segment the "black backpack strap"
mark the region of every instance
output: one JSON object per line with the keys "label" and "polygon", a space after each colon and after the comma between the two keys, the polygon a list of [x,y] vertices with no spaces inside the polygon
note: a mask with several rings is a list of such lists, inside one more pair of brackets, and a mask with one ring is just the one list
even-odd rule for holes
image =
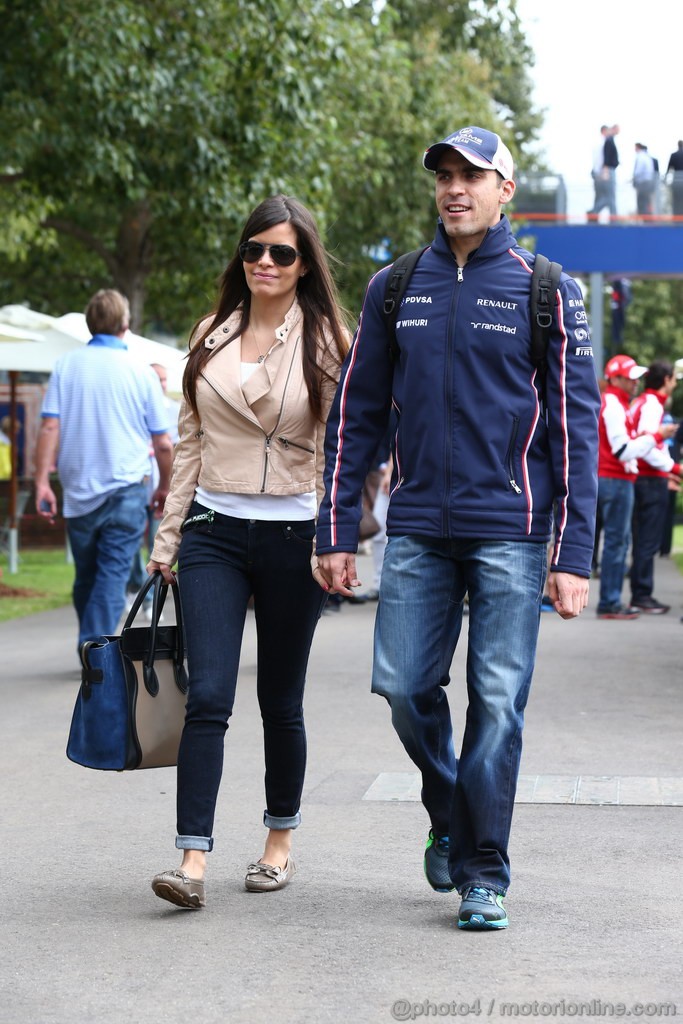
{"label": "black backpack strap", "polygon": [[390,356],[392,363],[398,361],[400,354],[395,332],[397,319],[401,303],[416,265],[418,261],[428,246],[424,246],[400,256],[395,260],[387,277],[385,289],[383,310],[388,338]]}
{"label": "black backpack strap", "polygon": [[531,330],[531,357],[533,365],[537,368],[537,377],[539,384],[539,392],[543,395],[547,365],[547,352],[555,305],[555,298],[562,271],[562,265],[548,260],[545,256],[539,253],[536,257],[533,270],[530,298]]}

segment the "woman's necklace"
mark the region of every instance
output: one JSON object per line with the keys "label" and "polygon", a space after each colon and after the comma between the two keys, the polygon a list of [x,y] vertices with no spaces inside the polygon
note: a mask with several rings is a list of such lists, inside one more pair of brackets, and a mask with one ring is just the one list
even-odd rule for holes
{"label": "woman's necklace", "polygon": [[263,354],[258,343],[257,337],[253,327],[250,323],[249,327],[254,343],[258,353],[257,361],[259,364],[263,363],[268,353]]}

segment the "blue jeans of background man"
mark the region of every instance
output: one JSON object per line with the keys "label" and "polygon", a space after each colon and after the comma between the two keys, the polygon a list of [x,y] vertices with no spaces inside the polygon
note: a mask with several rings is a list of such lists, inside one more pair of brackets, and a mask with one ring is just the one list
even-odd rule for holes
{"label": "blue jeans of background man", "polygon": [[[315,522],[271,522],[240,519],[215,513],[213,522],[189,524],[183,536],[179,554],[179,585],[186,635],[189,681],[186,719],[178,755],[177,830],[176,846],[182,849],[212,850],[215,807],[223,768],[224,741],[235,698],[241,646],[248,601],[253,593],[257,638],[257,693],[263,724],[265,760],[266,826],[275,829],[296,828],[301,820],[299,810],[306,763],[306,740],[303,715],[303,694],[310,646],[327,595],[312,578],[310,563]],[[191,507],[188,519],[207,510],[196,501]]]}
{"label": "blue jeans of background man", "polygon": [[600,594],[597,612],[606,612],[620,607],[626,560],[631,533],[631,524],[634,496],[634,484],[632,480],[600,477],[598,483],[598,508],[602,523],[603,546],[600,562]]}
{"label": "blue jeans of background man", "polygon": [[[141,546],[133,557],[129,578],[127,584],[128,593],[137,593],[147,580],[146,565],[154,545],[154,541],[161,521],[155,514],[155,509],[151,506],[147,506],[146,513],[146,529],[143,535],[143,545],[146,549],[143,556],[143,550]],[[153,596],[150,591],[146,598],[146,603],[151,603]]]}
{"label": "blue jeans of background man", "polygon": [[[485,885],[504,895],[510,882],[508,843],[521,753],[523,718],[533,671],[547,561],[545,543],[465,541],[412,536],[389,536],[385,556],[376,623],[372,690],[388,699],[395,728],[405,748],[422,774],[422,800],[436,835],[450,834],[450,874],[460,892],[468,885]],[[464,594],[469,596],[467,675],[468,703],[462,747],[459,757],[454,754],[450,709],[445,689],[461,628]]]}
{"label": "blue jeans of background man", "polygon": [[147,489],[143,482],[121,488],[108,497],[97,509],[85,515],[66,519],[69,541],[75,564],[73,601],[79,620],[79,644],[106,635],[114,634],[125,603],[125,593],[132,559],[141,542],[146,516]]}
{"label": "blue jeans of background man", "polygon": [[653,596],[654,582],[654,559],[662,544],[663,529],[668,507],[669,495],[667,479],[662,477],[653,477],[641,475],[636,479],[634,491],[634,502],[632,522],[632,562],[630,576],[632,599],[633,603],[638,603],[644,598]]}

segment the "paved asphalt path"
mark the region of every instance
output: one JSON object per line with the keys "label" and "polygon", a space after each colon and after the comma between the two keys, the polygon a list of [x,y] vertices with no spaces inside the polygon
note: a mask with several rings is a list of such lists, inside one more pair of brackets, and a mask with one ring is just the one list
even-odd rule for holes
{"label": "paved asphalt path", "polygon": [[[311,657],[306,704],[310,762],[296,849],[299,871],[291,886],[275,894],[248,894],[243,887],[244,868],[263,848],[262,748],[256,699],[253,618],[248,621],[237,704],[228,737],[205,912],[182,912],[152,895],[151,875],[179,862],[174,846],[174,769],[122,774],[93,772],[70,763],[63,754],[78,683],[74,613],[67,608],[0,625],[2,716],[3,841],[0,1021],[9,1024],[220,1024],[297,1024],[301,1022],[380,1022],[429,1017],[610,1019],[610,1011],[633,1017],[683,1016],[683,936],[680,888],[683,841],[683,806],[517,804],[511,847],[513,882],[506,904],[511,923],[507,932],[470,934],[455,927],[458,897],[432,893],[422,874],[422,852],[429,823],[419,802],[370,802],[362,798],[379,774],[413,770],[391,729],[386,703],[368,692],[374,606],[365,604],[322,616]],[[528,711],[522,773],[680,779],[683,775],[683,581],[669,560],[657,564],[657,596],[675,606],[668,615],[629,622],[598,622],[593,607],[569,624],[553,614],[543,614],[538,663]],[[451,701],[457,735],[462,728],[464,642],[453,663]]]}

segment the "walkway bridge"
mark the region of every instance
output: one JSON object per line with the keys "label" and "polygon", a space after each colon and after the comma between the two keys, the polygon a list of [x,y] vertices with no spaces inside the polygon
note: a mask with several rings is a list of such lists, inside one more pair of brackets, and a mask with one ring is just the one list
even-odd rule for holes
{"label": "walkway bridge", "polygon": [[[568,212],[568,193],[563,179],[556,175],[520,175],[513,208],[510,213],[513,229],[521,244],[561,263],[568,274],[590,280],[590,324],[597,370],[605,364],[604,319],[603,297],[606,283],[618,279],[683,278],[683,216],[672,214],[671,191],[664,179],[660,184],[654,215],[610,216],[606,210],[596,217],[586,213]],[[592,199],[587,193],[581,197],[588,206]],[[623,202],[621,192],[617,203]]]}

